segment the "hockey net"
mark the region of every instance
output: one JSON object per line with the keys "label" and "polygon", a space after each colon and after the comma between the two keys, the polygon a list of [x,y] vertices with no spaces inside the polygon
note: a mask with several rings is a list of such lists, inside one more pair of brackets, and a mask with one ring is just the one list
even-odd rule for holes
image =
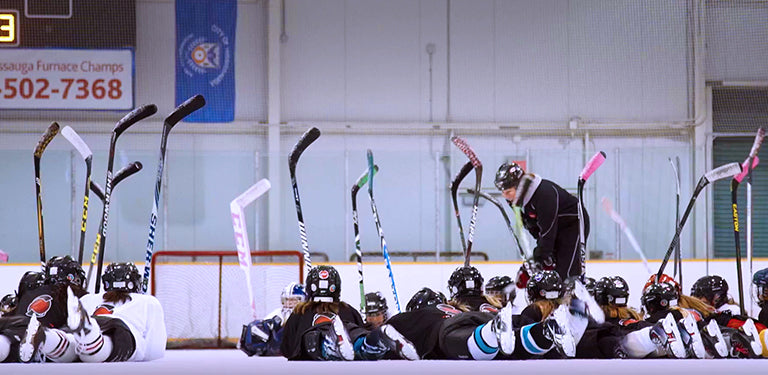
{"label": "hockey net", "polygon": [[[163,306],[168,339],[167,348],[218,348],[235,347],[240,337],[242,326],[253,320],[245,283],[245,274],[239,265],[236,251],[159,251],[154,254],[151,265],[151,292]],[[280,296],[282,290],[290,282],[303,282],[304,263],[301,253],[296,251],[252,251],[252,264],[251,273],[257,318],[261,318],[281,305]]]}

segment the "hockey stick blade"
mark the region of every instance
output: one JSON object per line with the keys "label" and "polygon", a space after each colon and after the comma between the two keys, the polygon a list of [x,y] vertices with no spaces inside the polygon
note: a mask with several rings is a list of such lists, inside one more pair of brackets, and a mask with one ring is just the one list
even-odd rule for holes
{"label": "hockey stick blade", "polygon": [[301,155],[308,146],[318,139],[321,134],[320,129],[313,127],[305,132],[296,144],[293,149],[290,153],[289,158],[289,167],[291,174],[294,174],[296,166]]}
{"label": "hockey stick blade", "polygon": [[473,168],[473,164],[471,160],[464,164],[464,165],[451,183],[450,189],[453,195],[455,196],[459,186],[461,182],[468,174]]}
{"label": "hockey stick blade", "polygon": [[170,126],[172,126],[176,124],[186,117],[204,106],[205,106],[206,102],[203,96],[198,94],[188,99],[175,108],[172,113],[165,118],[164,123]]}
{"label": "hockey stick blade", "polygon": [[452,136],[451,140],[469,159],[472,163],[475,169],[482,168],[482,164],[479,160],[474,152],[471,148],[466,142],[465,140],[457,136]]}
{"label": "hockey stick blade", "polygon": [[721,179],[733,177],[741,173],[741,164],[734,162],[720,166],[706,173],[704,176],[708,183],[710,183]]}
{"label": "hockey stick blade", "polygon": [[[119,182],[141,170],[143,166],[139,161],[136,161],[124,167],[116,173],[113,179],[113,189]],[[105,199],[104,189],[96,182],[91,181],[90,184],[90,189],[103,203]]]}
{"label": "hockey stick blade", "polygon": [[[749,157],[741,164],[742,172],[733,177],[739,184],[743,181],[744,177],[746,177],[749,171],[748,165],[749,161]],[[759,157],[755,156],[752,161],[752,164],[751,169],[755,169],[759,164]]]}
{"label": "hockey stick blade", "polygon": [[249,188],[247,190],[232,201],[231,204],[237,204],[242,210],[265,193],[271,188],[271,184],[268,179],[262,179],[256,183]]}
{"label": "hockey stick blade", "polygon": [[749,157],[753,158],[756,157],[762,144],[765,134],[765,130],[761,127],[760,127],[757,132],[754,142],[749,154]]}
{"label": "hockey stick blade", "polygon": [[92,152],[88,146],[76,132],[69,126],[65,126],[62,130],[61,133],[73,146],[81,155],[83,159],[87,159],[92,156]]}
{"label": "hockey stick blade", "polygon": [[43,134],[34,151],[34,156],[37,158],[41,158],[42,154],[47,146],[58,133],[60,128],[58,123],[54,122],[46,129],[45,134]]}
{"label": "hockey stick blade", "polygon": [[143,105],[135,109],[123,117],[115,126],[113,132],[115,138],[119,137],[122,133],[135,123],[144,119],[156,113],[157,109],[156,105],[152,104]]}
{"label": "hockey stick blade", "polygon": [[[357,180],[355,184],[354,186],[353,184],[352,191],[353,195],[355,195],[359,189],[366,185],[368,183],[369,175],[369,171],[367,168],[366,170]],[[378,165],[374,165],[373,170],[373,171],[374,176],[379,170],[379,169]]]}
{"label": "hockey stick blade", "polygon": [[603,208],[613,221],[617,223],[622,231],[627,237],[633,249],[640,256],[646,270],[649,274],[653,273],[648,264],[647,259],[638,242],[622,217],[614,209],[609,199],[603,196],[602,201]]}
{"label": "hockey stick blade", "polygon": [[585,166],[579,176],[579,179],[585,181],[603,164],[606,158],[605,152],[601,151],[595,154]]}

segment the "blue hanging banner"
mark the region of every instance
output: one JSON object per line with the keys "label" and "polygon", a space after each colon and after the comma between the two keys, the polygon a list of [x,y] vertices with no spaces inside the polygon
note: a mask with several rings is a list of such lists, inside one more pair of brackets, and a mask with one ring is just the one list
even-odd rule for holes
{"label": "blue hanging banner", "polygon": [[237,0],[176,0],[176,106],[193,96],[201,93],[206,99],[206,106],[185,118],[184,121],[193,122],[230,122],[234,120],[235,93],[234,61],[237,8]]}

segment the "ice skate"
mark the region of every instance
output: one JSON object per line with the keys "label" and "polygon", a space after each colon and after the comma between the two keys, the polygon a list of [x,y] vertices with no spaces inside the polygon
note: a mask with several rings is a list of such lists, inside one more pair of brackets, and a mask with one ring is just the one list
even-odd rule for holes
{"label": "ice skate", "polygon": [[701,336],[703,340],[705,347],[710,355],[715,358],[724,358],[728,356],[728,347],[719,326],[713,318],[701,331]]}
{"label": "ice skate", "polygon": [[70,286],[67,289],[67,325],[70,331],[74,333],[81,333],[86,334],[92,329],[92,325],[86,312],[79,299],[74,294]]}
{"label": "ice skate", "polygon": [[687,357],[687,355],[677,323],[672,313],[669,313],[663,320],[659,321],[661,327],[664,331],[666,338],[664,345],[668,353],[674,357],[683,359]]}
{"label": "ice skate", "polygon": [[508,355],[513,353],[515,346],[516,339],[512,319],[512,305],[509,301],[506,306],[500,310],[496,317],[493,319],[491,327],[497,338],[501,352]]}
{"label": "ice skate", "polygon": [[41,343],[41,341],[45,336],[43,331],[44,329],[40,324],[35,314],[33,314],[28,324],[24,338],[19,347],[19,354],[21,362],[31,362],[38,352],[38,349]]}
{"label": "ice skate", "polygon": [[751,357],[757,357],[761,355],[762,351],[762,345],[759,338],[759,334],[757,330],[753,320],[749,317],[745,322],[740,328],[740,329],[750,341],[749,342],[750,349],[752,353]]}
{"label": "ice skate", "polygon": [[388,346],[389,346],[401,357],[408,360],[416,360],[420,359],[415,346],[392,326],[388,324],[384,324],[381,328],[381,332],[383,333],[382,337]]}
{"label": "ice skate", "polygon": [[687,332],[690,337],[689,349],[691,353],[690,357],[702,359],[707,358],[707,353],[702,340],[702,337],[695,320],[691,314],[688,314],[681,322],[682,325]]}
{"label": "ice skate", "polygon": [[605,321],[605,316],[603,311],[594,298],[588,291],[581,281],[577,280],[574,282],[572,294],[575,298],[582,301],[586,304],[586,308],[583,314],[590,317],[598,323],[601,324]]}
{"label": "ice skate", "polygon": [[350,340],[349,335],[343,323],[338,315],[333,318],[332,326],[335,333],[337,337],[337,345],[339,353],[344,360],[354,360],[354,350],[352,342]]}
{"label": "ice skate", "polygon": [[569,320],[571,316],[568,310],[568,306],[562,304],[555,310],[554,310],[546,322],[547,326],[546,326],[551,334],[553,342],[560,352],[567,357],[574,357],[576,350],[576,343],[570,328]]}

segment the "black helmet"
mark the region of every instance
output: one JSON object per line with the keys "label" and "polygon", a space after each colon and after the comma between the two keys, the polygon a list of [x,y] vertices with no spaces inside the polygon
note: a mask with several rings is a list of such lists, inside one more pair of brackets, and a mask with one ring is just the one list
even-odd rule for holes
{"label": "black helmet", "polygon": [[716,309],[727,303],[728,299],[728,284],[722,277],[715,275],[710,275],[699,278],[694,284],[691,289],[691,296],[699,298],[703,298],[711,302]]}
{"label": "black helmet", "polygon": [[134,263],[112,263],[107,266],[103,274],[102,279],[105,292],[114,291],[120,291],[132,293],[138,293],[141,283],[141,276]]}
{"label": "black helmet", "polygon": [[584,278],[584,282],[583,284],[585,288],[594,299],[595,295],[596,281],[594,278],[585,276]]}
{"label": "black helmet", "polygon": [[768,302],[768,268],[757,271],[753,276],[752,283],[753,284],[754,294],[757,299],[759,306],[764,307]]}
{"label": "black helmet", "polygon": [[453,271],[448,281],[448,288],[452,299],[459,297],[474,295],[482,295],[483,284],[484,280],[477,268],[470,266],[462,266]]}
{"label": "black helmet", "polygon": [[627,304],[629,293],[629,288],[627,283],[621,276],[615,276],[611,277],[602,277],[595,285],[595,297],[598,304],[603,305],[626,306]]}
{"label": "black helmet", "polygon": [[22,277],[19,284],[18,289],[18,294],[21,295],[28,291],[33,290],[45,284],[45,276],[42,272],[32,271],[27,271]]}
{"label": "black helmet", "polygon": [[0,299],[0,315],[8,314],[15,310],[18,304],[18,296],[15,294],[9,294]]}
{"label": "black helmet", "polygon": [[406,311],[414,311],[423,308],[427,307],[432,306],[446,302],[446,298],[442,292],[436,292],[429,288],[425,287],[415,293],[409,301],[406,307]]}
{"label": "black helmet", "polygon": [[311,269],[307,275],[306,280],[306,292],[308,301],[325,302],[338,302],[340,294],[341,280],[339,273],[334,267],[327,265],[320,265]]}
{"label": "black helmet", "polygon": [[488,295],[499,297],[503,305],[514,300],[516,296],[516,286],[512,279],[508,276],[494,276],[485,284],[485,294]]}
{"label": "black helmet", "polygon": [[367,293],[365,296],[365,314],[376,314],[382,312],[386,313],[388,310],[386,299],[383,297],[381,293],[377,291],[378,292]]}
{"label": "black helmet", "polygon": [[69,283],[84,287],[85,279],[85,274],[80,263],[79,263],[68,255],[63,257],[55,256],[48,261],[45,266],[45,275],[47,283]]}
{"label": "black helmet", "polygon": [[544,299],[548,299],[549,300],[561,298],[563,297],[565,288],[560,276],[556,271],[550,270],[536,272],[528,281],[526,288],[529,302],[533,302]]}
{"label": "black helmet", "polygon": [[672,306],[676,306],[679,295],[675,287],[668,283],[655,283],[650,285],[645,289],[641,298],[641,302],[649,314],[652,314],[659,311],[665,310]]}
{"label": "black helmet", "polygon": [[509,164],[505,162],[499,168],[496,174],[495,179],[495,185],[498,189],[502,191],[511,188],[516,188],[525,172],[523,170],[519,165],[513,162]]}

